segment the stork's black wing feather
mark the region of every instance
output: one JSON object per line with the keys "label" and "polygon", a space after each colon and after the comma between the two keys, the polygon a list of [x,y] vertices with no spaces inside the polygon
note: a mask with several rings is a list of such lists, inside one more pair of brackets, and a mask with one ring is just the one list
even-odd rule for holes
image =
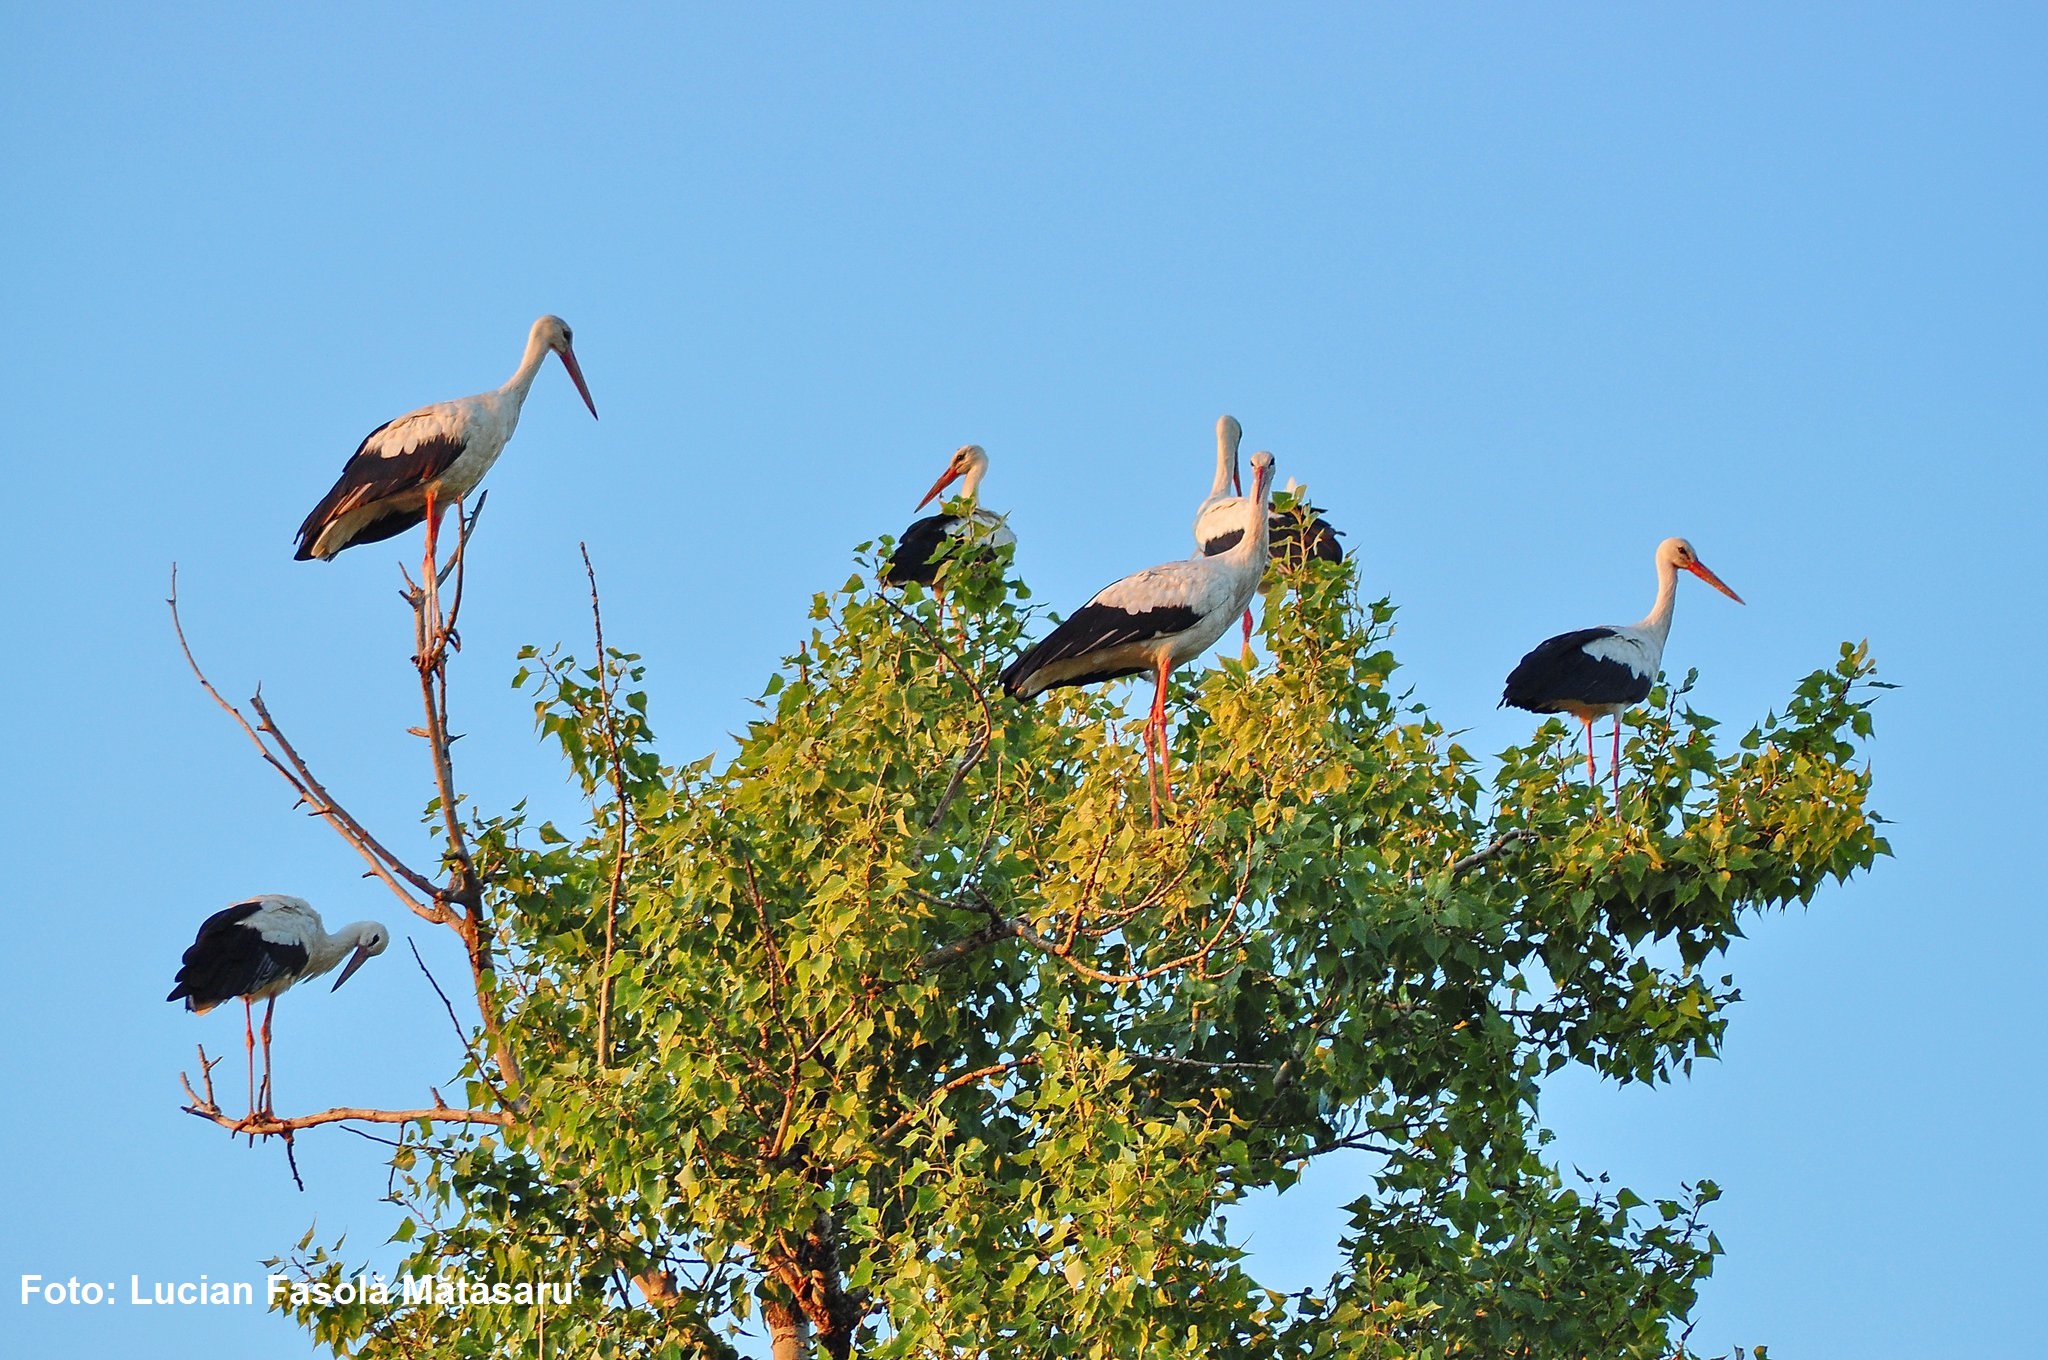
{"label": "stork's black wing feather", "polygon": [[1565,703],[1602,704],[1634,704],[1648,696],[1652,680],[1620,662],[1593,656],[1583,650],[1586,644],[1618,635],[1614,628],[1600,627],[1573,631],[1547,639],[1524,656],[1508,677],[1501,704],[1539,712],[1557,712]]}
{"label": "stork's black wing feather", "polygon": [[[1203,617],[1199,610],[1185,606],[1161,606],[1137,612],[1091,601],[1059,625],[1052,633],[1021,655],[1002,672],[999,683],[1016,698],[1033,672],[1056,662],[1189,630]],[[1139,673],[1144,667],[1121,667],[1068,677],[1047,688],[1085,685]]]}
{"label": "stork's black wing feather", "polygon": [[166,1000],[186,999],[188,1009],[197,1010],[256,991],[284,974],[302,972],[308,960],[308,951],[301,945],[266,940],[256,928],[245,922],[264,906],[260,900],[236,904],[215,913],[202,923],[194,943],[184,952],[176,983]]}
{"label": "stork's black wing feather", "polygon": [[1294,512],[1273,513],[1269,522],[1270,555],[1296,566],[1311,559],[1337,563],[1342,560],[1341,531],[1336,530],[1327,520],[1311,512],[1305,527]]}
{"label": "stork's black wing feather", "polygon": [[1228,551],[1243,539],[1245,530],[1240,527],[1212,537],[1202,543],[1202,556],[1215,556]]}
{"label": "stork's black wing feather", "polygon": [[[387,456],[365,452],[377,438],[412,418],[401,417],[370,432],[347,461],[339,478],[306,518],[298,532],[297,560],[310,560],[314,546],[325,526],[340,516],[398,494],[417,489],[445,473],[467,447],[464,441],[444,434],[426,438],[404,452]],[[409,507],[371,521],[356,532],[347,545],[385,540],[424,521],[424,508]]]}
{"label": "stork's black wing feather", "polygon": [[882,583],[889,586],[899,586],[913,582],[930,585],[936,577],[938,564],[933,560],[959,517],[949,514],[938,514],[919,519],[906,528],[881,575]]}

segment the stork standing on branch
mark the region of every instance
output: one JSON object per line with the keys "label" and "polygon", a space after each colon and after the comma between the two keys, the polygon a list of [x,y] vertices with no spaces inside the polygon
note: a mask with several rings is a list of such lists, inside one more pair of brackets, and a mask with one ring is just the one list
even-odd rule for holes
{"label": "stork standing on branch", "polygon": [[437,535],[442,512],[474,490],[514,434],[527,393],[549,353],[558,355],[594,419],[597,413],[572,347],[572,329],[557,316],[545,315],[534,321],[522,360],[511,378],[498,390],[418,408],[373,430],[346,462],[339,478],[303,522],[298,532],[297,560],[330,559],[349,546],[384,540],[426,522],[425,586],[429,591],[438,578]]}
{"label": "stork standing on branch", "polygon": [[1549,638],[1525,655],[1507,679],[1502,704],[1540,713],[1568,713],[1586,726],[1588,782],[1598,783],[1592,735],[1595,721],[1607,715],[1615,719],[1611,768],[1615,796],[1618,801],[1621,712],[1647,698],[1660,673],[1662,654],[1671,625],[1678,571],[1692,573],[1739,604],[1744,601],[1699,560],[1691,544],[1681,537],[1663,539],[1655,551],[1658,593],[1650,613],[1634,625],[1585,628]]}
{"label": "stork standing on branch", "polygon": [[[184,952],[176,983],[166,1000],[184,1000],[187,1010],[202,1015],[227,1000],[242,999],[245,1005],[245,1040],[249,1055],[250,1117],[271,1112],[271,1034],[275,997],[300,982],[329,972],[346,957],[349,961],[334,984],[336,990],[368,959],[384,952],[390,938],[388,928],[375,921],[358,921],[327,935],[318,912],[301,898],[267,894],[224,908],[203,922],[193,944]],[[254,1057],[256,1038],[251,1007],[257,998],[267,1001],[263,1030],[264,1073],[259,1106]]]}
{"label": "stork standing on branch", "polygon": [[881,574],[883,585],[898,586],[913,582],[931,586],[941,565],[936,559],[942,546],[956,538],[992,548],[1013,545],[1016,540],[1004,517],[978,507],[979,488],[990,463],[983,447],[970,443],[954,451],[945,470],[918,503],[917,510],[929,504],[957,479],[962,483],[958,496],[969,507],[965,515],[941,513],[918,519],[905,529]]}
{"label": "stork standing on branch", "polygon": [[1211,648],[1257,592],[1268,558],[1268,512],[1273,472],[1273,455],[1263,451],[1252,455],[1253,494],[1239,499],[1238,539],[1222,552],[1165,563],[1128,576],[1105,588],[1002,672],[1000,682],[1013,697],[1026,701],[1051,688],[1089,685],[1149,671],[1155,677],[1155,695],[1146,729],[1148,788],[1156,827],[1161,787],[1170,802],[1172,793],[1166,746],[1166,691],[1169,672]]}

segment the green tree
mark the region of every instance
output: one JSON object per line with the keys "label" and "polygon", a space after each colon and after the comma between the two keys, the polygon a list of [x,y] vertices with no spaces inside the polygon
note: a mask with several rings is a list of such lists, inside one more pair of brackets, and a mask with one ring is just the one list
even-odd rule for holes
{"label": "green tree", "polygon": [[[469,942],[483,1024],[468,1046],[468,1109],[391,1112],[406,1272],[576,1282],[567,1305],[298,1307],[319,1339],[369,1357],[533,1354],[605,1356],[730,1356],[733,1324],[760,1314],[780,1355],[1669,1356],[1719,1249],[1701,1219],[1710,1181],[1654,1199],[1559,1173],[1536,1110],[1543,1077],[1576,1063],[1623,1082],[1664,1082],[1717,1050],[1737,989],[1712,966],[1749,914],[1800,902],[1887,852],[1866,807],[1871,663],[1852,645],[1731,747],[1670,688],[1630,716],[1620,809],[1576,774],[1574,739],[1555,721],[1493,760],[1477,759],[1392,682],[1391,605],[1358,603],[1351,563],[1273,570],[1258,663],[1225,660],[1179,684],[1173,745],[1177,801],[1152,828],[1136,735],[1113,689],[1012,704],[993,674],[1041,624],[1003,555],[950,562],[939,597],[873,588],[873,560],[813,607],[811,633],[772,677],[732,756],[670,764],[656,751],[639,659],[598,641],[599,662],[530,652],[518,678],[589,799],[581,825],[534,824],[522,810],[447,815],[447,883],[409,886]],[[1328,1286],[1289,1295],[1266,1289],[1226,1231],[1229,1206],[1347,1148],[1372,1168]],[[362,1268],[343,1248],[307,1237],[290,1259],[304,1279],[336,1284]],[[422,612],[421,681],[430,719],[446,670]],[[441,743],[434,817],[455,807]],[[326,1115],[249,1130],[286,1136]]]}

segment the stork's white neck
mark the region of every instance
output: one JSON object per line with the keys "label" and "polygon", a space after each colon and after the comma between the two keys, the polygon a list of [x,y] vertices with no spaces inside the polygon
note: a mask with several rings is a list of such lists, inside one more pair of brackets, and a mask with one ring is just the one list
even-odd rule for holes
{"label": "stork's white neck", "polygon": [[1254,467],[1254,494],[1243,498],[1245,532],[1238,542],[1218,557],[1255,563],[1262,576],[1269,556],[1271,478],[1269,472],[1262,480]]}
{"label": "stork's white neck", "polygon": [[522,404],[550,350],[546,339],[540,328],[536,327],[530,335],[522,360],[513,374],[499,390],[501,395],[510,399],[516,407]]}
{"label": "stork's white neck", "polygon": [[978,504],[978,494],[981,483],[988,466],[985,460],[975,460],[968,468],[963,477],[959,495],[969,502]]}
{"label": "stork's white neck", "polygon": [[357,948],[363,938],[378,927],[376,922],[360,921],[348,925],[331,935],[323,933],[308,946],[308,963],[302,978],[316,977],[329,972]]}
{"label": "stork's white neck", "polygon": [[1235,422],[1226,417],[1219,423],[1217,435],[1217,465],[1210,495],[1211,499],[1231,495],[1237,469],[1237,457],[1241,435]]}
{"label": "stork's white neck", "polygon": [[1634,627],[1638,630],[1653,639],[1660,650],[1669,633],[1675,602],[1677,569],[1674,564],[1660,556],[1657,562],[1658,578],[1658,592],[1651,611]]}

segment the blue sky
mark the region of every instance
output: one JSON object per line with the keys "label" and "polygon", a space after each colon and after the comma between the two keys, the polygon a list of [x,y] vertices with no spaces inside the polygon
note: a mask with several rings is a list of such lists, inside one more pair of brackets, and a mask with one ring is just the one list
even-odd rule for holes
{"label": "blue sky", "polygon": [[[1119,573],[1184,552],[1223,410],[1348,529],[1367,590],[1397,601],[1405,679],[1480,751],[1528,730],[1494,706],[1505,670],[1547,633],[1644,611],[1657,539],[1685,533],[1750,606],[1683,589],[1668,663],[1701,668],[1700,708],[1746,726],[1846,639],[1868,637],[1888,680],[1873,765],[1898,858],[1805,911],[1760,922],[1730,960],[1743,989],[1723,1061],[1659,1092],[1561,1081],[1545,1099],[1564,1159],[1652,1192],[1707,1175],[1727,1191],[1713,1221],[1729,1251],[1700,1308],[1699,1349],[1922,1357],[2027,1354],[2039,1340],[2016,1304],[2042,1277],[2040,910],[2034,863],[2042,657],[2035,572],[2048,415],[2044,17],[2027,6],[1297,8],[1278,18],[1240,8],[750,7],[743,13],[359,5],[345,9],[17,6],[0,49],[5,175],[5,627],[16,681],[0,794],[12,855],[2,1075],[18,1109],[0,1135],[0,1337],[25,1353],[303,1354],[295,1328],[253,1310],[24,1307],[17,1276],[251,1279],[311,1224],[380,1242],[393,1222],[375,1147],[336,1130],[301,1138],[302,1195],[272,1149],[247,1150],[177,1111],[192,1044],[233,1048],[229,1013],[196,1020],[160,1001],[198,919],[253,890],[304,894],[333,921],[381,916],[452,976],[455,949],[399,915],[339,842],[304,817],[182,670],[161,600],[175,559],[194,645],[231,696],[257,684],[344,801],[422,860],[424,784],[393,568],[417,540],[298,565],[290,533],[365,431],[409,407],[500,383],[538,312],[568,317],[603,420],[594,424],[552,366],[495,473],[454,675],[462,779],[485,805],[570,803],[509,679],[520,643],[587,645],[580,539],[604,578],[609,636],[653,666],[656,726],[672,759],[716,748],[858,540],[897,529],[957,443],[990,449],[986,501],[1010,513],[1033,590],[1068,605]],[[444,1016],[401,943],[338,994],[288,997],[278,1019],[279,1107],[414,1102],[456,1062]],[[1238,1222],[1276,1285],[1320,1279],[1354,1180],[1339,1166]]]}

